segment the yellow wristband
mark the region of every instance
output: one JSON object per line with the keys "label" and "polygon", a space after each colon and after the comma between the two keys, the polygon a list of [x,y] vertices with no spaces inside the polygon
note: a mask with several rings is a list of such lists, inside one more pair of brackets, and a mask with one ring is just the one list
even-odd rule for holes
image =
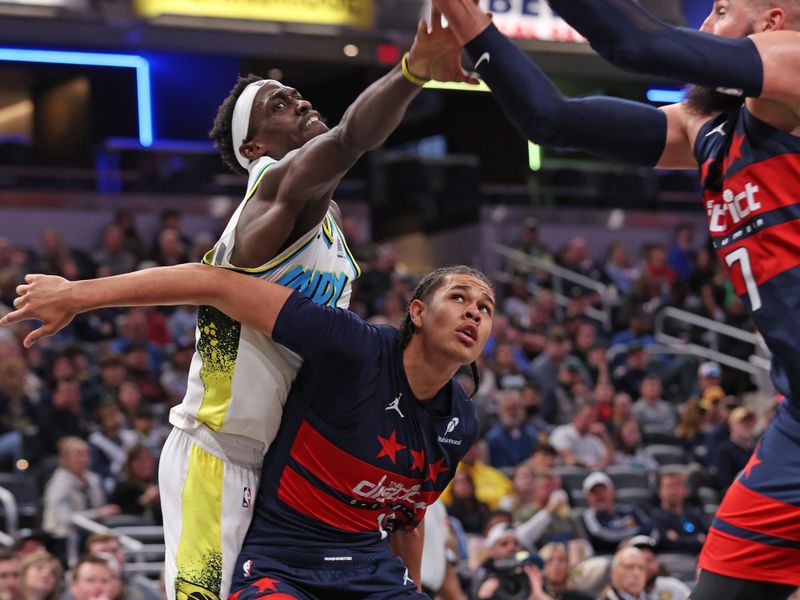
{"label": "yellow wristband", "polygon": [[421,78],[413,74],[409,69],[407,59],[408,61],[409,52],[406,52],[402,58],[401,65],[403,74],[407,81],[413,84],[421,87],[431,79]]}

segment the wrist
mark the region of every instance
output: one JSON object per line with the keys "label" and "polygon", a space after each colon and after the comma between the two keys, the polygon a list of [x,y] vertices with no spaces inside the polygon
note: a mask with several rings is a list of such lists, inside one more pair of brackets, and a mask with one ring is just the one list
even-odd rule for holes
{"label": "wrist", "polygon": [[[420,87],[429,81],[431,79],[418,74],[419,72],[412,68],[411,63],[412,63],[411,52],[406,52],[403,56],[401,62],[401,67],[404,78],[411,83]],[[416,62],[414,64],[418,66]]]}

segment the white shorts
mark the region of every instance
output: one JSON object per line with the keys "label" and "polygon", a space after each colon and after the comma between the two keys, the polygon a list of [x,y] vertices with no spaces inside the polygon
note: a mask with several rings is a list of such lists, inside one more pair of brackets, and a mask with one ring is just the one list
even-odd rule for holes
{"label": "white shorts", "polygon": [[163,448],[159,466],[159,481],[166,551],[165,562],[165,584],[168,600],[195,598],[227,599],[233,568],[252,518],[263,456],[261,450],[229,436],[220,435],[204,427],[189,431],[173,428]]}

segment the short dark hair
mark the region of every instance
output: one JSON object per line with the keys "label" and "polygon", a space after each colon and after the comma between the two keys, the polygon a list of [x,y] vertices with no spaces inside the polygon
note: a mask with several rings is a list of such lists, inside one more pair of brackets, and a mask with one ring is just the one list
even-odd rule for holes
{"label": "short dark hair", "polygon": [[[247,174],[247,170],[242,167],[238,161],[232,139],[232,120],[236,103],[241,94],[248,85],[264,78],[251,73],[245,77],[239,76],[236,83],[229,94],[218,109],[213,126],[208,135],[214,140],[214,145],[220,153],[222,160],[235,174]],[[252,133],[248,130],[246,141],[250,139]]]}
{"label": "short dark hair", "polygon": [[[446,277],[458,274],[472,276],[486,284],[492,290],[493,285],[486,275],[477,269],[464,265],[456,265],[443,267],[432,271],[422,279],[415,289],[409,302],[409,306],[415,300],[427,301],[443,283]],[[407,308],[398,333],[398,340],[403,348],[408,345],[416,329],[410,317],[410,312]],[[470,363],[474,385],[472,396],[477,392],[480,382],[479,372],[476,363]]]}

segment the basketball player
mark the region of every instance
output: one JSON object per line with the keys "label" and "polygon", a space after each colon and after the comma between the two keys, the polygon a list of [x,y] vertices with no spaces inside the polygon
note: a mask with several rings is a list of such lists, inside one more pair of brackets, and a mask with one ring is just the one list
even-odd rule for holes
{"label": "basketball player", "polygon": [[454,475],[458,462],[477,437],[477,422],[469,398],[452,378],[462,364],[474,365],[490,332],[495,298],[485,276],[467,267],[448,267],[429,274],[416,288],[400,331],[390,326],[372,326],[345,310],[316,304],[299,292],[269,282],[205,265],[181,265],[151,269],[105,279],[72,282],[53,276],[29,275],[18,289],[17,310],[0,320],[2,326],[24,319],[38,319],[44,324],[25,338],[26,346],[66,325],[76,313],[102,306],[157,304],[198,304],[211,306],[245,326],[261,332],[302,356],[305,364],[291,390],[279,432],[264,461],[258,507],[235,567],[231,598],[241,600],[267,597],[317,600],[333,598],[364,599],[427,598],[410,578],[408,567],[390,552],[388,538],[392,531],[413,531]]}
{"label": "basketball player", "polygon": [[796,85],[800,64],[800,4],[797,0],[717,0],[699,32],[670,26],[656,19],[633,0],[549,0],[552,7],[584,36],[600,54],[621,68],[693,83],[686,101],[659,110],[646,105],[610,98],[564,98],[536,65],[504,38],[471,0],[436,0],[454,31],[511,120],[525,136],[538,143],[575,147],[637,164],[668,168],[699,167],[711,239],[734,285],[773,354],[773,382],[786,397],[752,459],[724,497],[700,557],[701,576],[692,596],[696,599],[785,598],[800,584],[800,363],[800,215],[796,198],[800,185],[800,88]]}
{"label": "basketball player", "polygon": [[[467,81],[459,67],[457,44],[434,12],[430,32],[422,21],[411,49],[403,63],[364,91],[349,108],[339,125],[329,130],[309,103],[296,90],[281,83],[252,76],[240,80],[220,108],[212,134],[224,160],[236,171],[248,174],[247,193],[214,248],[203,259],[209,265],[241,272],[298,290],[316,303],[347,308],[352,282],[360,273],[337,224],[338,208],[330,199],[340,180],[365,152],[380,145],[400,122],[424,78]],[[252,516],[263,456],[276,434],[287,393],[300,367],[301,358],[212,306],[199,307],[197,338],[185,399],[169,414],[173,429],[161,455],[159,475],[165,531],[167,592],[170,598],[227,598],[233,565]]]}

